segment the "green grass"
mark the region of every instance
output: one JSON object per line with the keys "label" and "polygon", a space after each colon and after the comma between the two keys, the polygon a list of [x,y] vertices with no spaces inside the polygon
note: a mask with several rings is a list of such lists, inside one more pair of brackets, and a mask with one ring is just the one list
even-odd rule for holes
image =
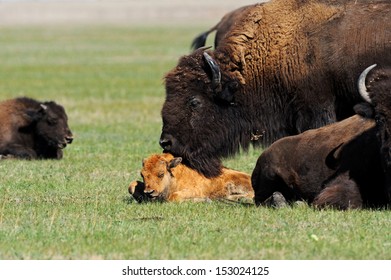
{"label": "green grass", "polygon": [[[176,63],[179,56],[188,53],[191,39],[206,27],[72,27],[0,27],[0,95],[2,99],[25,95],[42,100],[55,100],[64,105],[69,117],[69,123],[76,137],[74,143],[65,149],[63,161],[0,161],[0,259],[391,259],[391,211],[317,211],[305,206],[277,210],[227,204],[222,202],[204,203],[170,203],[136,204],[127,194],[127,184],[138,178],[142,159],[152,153],[160,152],[158,141],[161,129],[160,110],[164,100],[163,77]],[[225,161],[227,166],[251,173],[260,151],[250,149],[250,152]]]}

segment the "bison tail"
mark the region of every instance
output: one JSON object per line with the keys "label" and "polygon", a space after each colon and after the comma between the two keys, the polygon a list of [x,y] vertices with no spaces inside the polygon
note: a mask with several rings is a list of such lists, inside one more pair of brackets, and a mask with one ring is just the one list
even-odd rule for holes
{"label": "bison tail", "polygon": [[202,33],[193,40],[191,45],[191,49],[194,50],[199,49],[197,48],[203,47],[205,46],[206,42],[208,36],[211,31],[211,30],[207,31]]}

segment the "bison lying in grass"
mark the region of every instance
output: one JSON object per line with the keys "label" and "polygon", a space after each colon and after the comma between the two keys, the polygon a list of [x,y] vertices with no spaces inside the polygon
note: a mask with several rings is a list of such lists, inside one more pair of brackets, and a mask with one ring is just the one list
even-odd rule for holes
{"label": "bison lying in grass", "polygon": [[[299,135],[287,137],[277,141],[268,148],[259,158],[252,175],[252,184],[254,189],[256,205],[265,204],[268,198],[276,191],[281,192],[288,201],[303,199],[319,207],[333,207],[339,209],[370,207],[387,207],[390,203],[390,188],[389,178],[391,174],[389,170],[390,147],[389,138],[388,119],[391,119],[390,103],[391,97],[391,68],[384,68],[373,71],[368,79],[368,91],[364,95],[365,99],[372,102],[355,107],[357,112],[371,118],[367,118],[357,115],[336,123],[317,129],[307,131]],[[364,71],[359,83],[360,88],[365,88],[365,82],[366,74],[374,67],[369,67]]]}
{"label": "bison lying in grass", "polygon": [[72,142],[73,136],[71,131],[68,126],[68,119],[63,107],[52,101],[48,102],[42,102],[26,97],[21,97],[0,102],[0,157],[5,158],[10,157],[14,158],[37,159],[61,159],[63,155],[62,149]]}
{"label": "bison lying in grass", "polygon": [[251,186],[250,175],[224,167],[221,175],[213,179],[209,179],[181,163],[182,158],[167,154],[155,154],[143,160],[143,165],[141,173],[144,182],[135,181],[130,184],[129,188],[129,192],[138,202],[151,200],[162,201],[205,201],[209,199],[225,199],[237,201],[243,198],[252,200],[253,196],[253,191]]}
{"label": "bison lying in grass", "polygon": [[[305,200],[312,203],[315,198],[322,190],[322,186],[325,180],[334,174],[335,170],[326,164],[327,157],[338,147],[343,143],[348,143],[360,135],[364,144],[370,142],[374,139],[375,129],[375,122],[356,115],[345,120],[317,129],[309,130],[299,135],[282,138],[274,143],[261,154],[253,171],[252,176],[252,183],[255,194],[255,201],[256,205],[262,204],[275,192],[281,192],[288,201]],[[376,152],[379,146],[374,143],[374,145],[370,145],[355,155],[354,160],[367,155],[369,156],[365,159],[371,162],[379,161],[380,165],[380,158],[376,156]],[[378,166],[368,166],[368,170],[366,170],[363,162],[361,172],[376,172]],[[377,159],[370,159],[370,155],[374,155]]]}

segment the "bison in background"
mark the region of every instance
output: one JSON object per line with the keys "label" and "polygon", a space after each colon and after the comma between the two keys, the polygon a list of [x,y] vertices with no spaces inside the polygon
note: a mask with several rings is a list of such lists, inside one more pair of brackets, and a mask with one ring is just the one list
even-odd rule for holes
{"label": "bison in background", "polygon": [[194,50],[205,46],[206,41],[209,34],[215,31],[216,31],[214,43],[214,47],[217,47],[224,36],[225,36],[235,23],[237,19],[241,16],[241,13],[249,6],[245,6],[239,8],[224,15],[220,22],[211,28],[209,30],[202,33],[195,38],[192,43],[191,46]]}
{"label": "bison in background", "polygon": [[162,131],[159,143],[164,151],[183,158],[184,163],[208,177],[219,176],[222,167],[221,158],[236,154],[242,147],[245,151],[251,145],[269,145],[277,139],[329,124],[346,118],[354,114],[353,106],[362,100],[355,85],[364,65],[375,63],[391,66],[391,1],[361,0],[354,1],[290,0],[273,0],[269,2],[245,7],[214,51],[199,49],[180,59],[176,67],[165,76],[166,97],[162,110]]}
{"label": "bison in background", "polygon": [[182,158],[167,154],[155,154],[143,160],[143,165],[141,173],[144,182],[135,181],[130,184],[128,189],[130,194],[139,202],[152,200],[159,201],[206,201],[210,199],[224,199],[236,201],[242,199],[253,200],[253,191],[251,186],[250,177],[248,174],[230,169],[224,168],[220,176],[212,179],[207,178],[196,171],[189,168],[181,163]]}
{"label": "bison in background", "polygon": [[72,142],[73,138],[72,133],[68,126],[68,119],[63,107],[52,101],[46,102],[42,102],[26,97],[21,97],[0,102],[0,154],[2,158],[44,159],[61,159],[63,155],[62,149]]}
{"label": "bison in background", "polygon": [[387,207],[391,201],[389,179],[390,173],[387,167],[387,160],[389,156],[389,148],[388,137],[384,137],[388,132],[388,120],[391,116],[391,96],[390,87],[391,68],[380,68],[372,72],[367,78],[368,91],[365,90],[366,75],[374,66],[366,69],[360,77],[359,85],[360,91],[365,91],[364,98],[369,101],[371,96],[373,102],[371,106],[369,103],[356,105],[355,110],[363,116],[356,115],[342,121],[317,129],[309,130],[299,135],[286,137],[275,142],[260,156],[252,175],[252,184],[254,189],[256,205],[265,204],[269,196],[277,191],[282,193],[289,201],[303,199],[318,207],[333,207],[339,209],[343,209],[367,207]]}

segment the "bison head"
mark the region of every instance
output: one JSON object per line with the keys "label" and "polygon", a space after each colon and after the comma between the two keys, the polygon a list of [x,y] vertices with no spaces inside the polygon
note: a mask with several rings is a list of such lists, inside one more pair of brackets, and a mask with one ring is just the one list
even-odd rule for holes
{"label": "bison head", "polygon": [[362,75],[359,83],[360,93],[363,97],[372,107],[377,129],[377,136],[380,142],[381,147],[380,150],[381,159],[384,171],[386,175],[386,190],[389,201],[391,198],[391,67],[383,68],[379,68],[373,71],[366,77],[370,70],[377,65],[373,65],[365,70]]}
{"label": "bison head", "polygon": [[143,166],[141,171],[141,175],[143,179],[144,183],[144,197],[147,197],[153,200],[157,200],[162,201],[166,200],[170,189],[173,183],[172,178],[172,169],[176,167],[183,160],[179,157],[174,157],[170,154],[155,154],[146,159],[143,160]]}
{"label": "bison head", "polygon": [[[49,149],[58,151],[64,148],[73,141],[73,136],[71,131],[68,125],[68,120],[67,116],[63,107],[51,101],[42,103],[38,109],[34,111],[29,112],[30,117],[32,118],[35,123],[34,134],[36,138],[36,144],[38,149],[43,150],[43,154],[45,149]],[[58,157],[62,157],[62,153],[58,153]]]}
{"label": "bison head", "polygon": [[365,70],[360,77],[359,84],[360,93],[365,100],[371,105],[378,130],[378,136],[381,143],[381,154],[385,168],[391,168],[391,68],[381,68],[371,71],[376,65],[372,65]]}
{"label": "bison head", "polygon": [[235,92],[239,90],[240,84],[237,80],[223,73],[215,59],[202,48],[189,55],[182,57],[177,66],[165,78],[166,92],[166,99],[162,109],[163,128],[159,143],[164,151],[183,158],[184,163],[208,177],[218,176],[221,172],[221,162],[219,158],[231,155],[239,149],[242,135],[238,131],[237,127],[241,124],[243,118],[235,108],[240,105],[235,98]]}

